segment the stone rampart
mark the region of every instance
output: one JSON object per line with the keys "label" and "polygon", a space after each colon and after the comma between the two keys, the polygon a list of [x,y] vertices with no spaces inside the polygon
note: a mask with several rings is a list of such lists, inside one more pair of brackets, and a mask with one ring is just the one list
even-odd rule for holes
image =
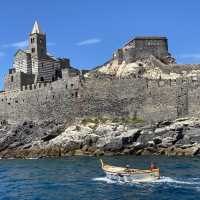
{"label": "stone rampart", "polygon": [[96,116],[102,117],[103,116],[111,117],[128,116],[141,118],[149,122],[153,122],[168,119],[190,115],[197,116],[199,113],[198,109],[200,104],[200,81],[191,79],[185,80],[152,80],[141,78],[118,78],[110,76],[88,78],[80,80],[78,76],[67,80],[61,79],[51,83],[39,83],[36,85],[28,85],[23,87],[21,91],[4,92],[0,93],[0,118],[13,122],[26,119],[35,120],[54,118],[62,120],[72,120],[77,117]]}

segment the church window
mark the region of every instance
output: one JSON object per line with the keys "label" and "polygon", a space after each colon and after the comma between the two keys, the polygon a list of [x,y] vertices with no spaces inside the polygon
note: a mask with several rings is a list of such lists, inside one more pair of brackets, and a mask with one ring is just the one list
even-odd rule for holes
{"label": "church window", "polygon": [[13,82],[13,76],[11,76],[11,82]]}
{"label": "church window", "polygon": [[33,54],[35,52],[35,48],[33,48],[31,50]]}
{"label": "church window", "polygon": [[31,43],[34,43],[35,39],[36,38],[31,38]]}

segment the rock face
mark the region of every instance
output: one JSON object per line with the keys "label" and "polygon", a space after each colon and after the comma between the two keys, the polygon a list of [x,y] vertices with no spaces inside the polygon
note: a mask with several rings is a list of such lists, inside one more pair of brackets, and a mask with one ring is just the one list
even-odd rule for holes
{"label": "rock face", "polygon": [[162,122],[149,126],[134,124],[128,124],[120,122],[112,122],[110,119],[103,122],[93,122],[83,123],[79,121],[74,124],[68,125],[54,121],[44,121],[39,123],[28,121],[18,124],[1,123],[0,132],[0,156],[3,158],[17,157],[18,158],[43,157],[55,157],[73,155],[111,155],[124,154],[147,155],[151,154],[158,155],[179,155],[192,156],[200,154],[200,119],[184,119]]}

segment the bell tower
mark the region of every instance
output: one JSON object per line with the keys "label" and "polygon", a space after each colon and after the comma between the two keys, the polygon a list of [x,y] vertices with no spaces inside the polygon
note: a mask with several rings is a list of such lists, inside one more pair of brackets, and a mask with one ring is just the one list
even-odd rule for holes
{"label": "bell tower", "polygon": [[37,58],[43,58],[45,57],[47,53],[46,42],[46,34],[42,32],[40,27],[37,21],[35,21],[32,31],[30,34],[29,39],[29,49],[31,53],[31,56]]}

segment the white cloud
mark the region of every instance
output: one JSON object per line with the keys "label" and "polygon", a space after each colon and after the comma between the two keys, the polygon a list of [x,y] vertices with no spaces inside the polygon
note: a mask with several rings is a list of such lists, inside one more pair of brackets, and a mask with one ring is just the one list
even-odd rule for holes
{"label": "white cloud", "polygon": [[[20,41],[15,43],[5,44],[0,47],[4,48],[27,48],[28,46],[28,41],[26,40],[22,41]],[[47,46],[55,46],[56,44],[57,43],[49,42],[48,41]]]}
{"label": "white cloud", "polygon": [[75,44],[78,46],[81,46],[95,44],[100,43],[102,40],[99,38],[92,38],[82,41],[79,42]]}
{"label": "white cloud", "polygon": [[14,43],[2,45],[3,48],[11,48],[9,47],[18,48],[26,48],[28,45],[28,41],[26,40],[22,41],[21,41]]}

